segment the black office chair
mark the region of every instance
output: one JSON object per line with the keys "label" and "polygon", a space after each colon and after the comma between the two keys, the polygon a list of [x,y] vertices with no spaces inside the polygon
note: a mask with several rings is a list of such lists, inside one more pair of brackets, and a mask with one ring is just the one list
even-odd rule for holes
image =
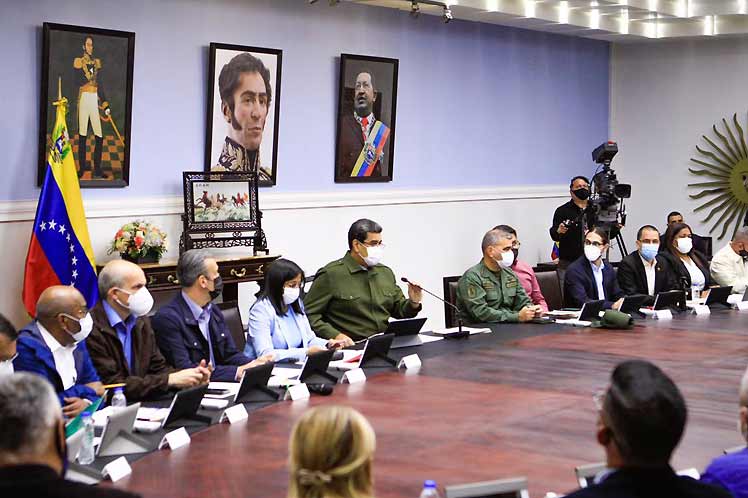
{"label": "black office chair", "polygon": [[226,324],[237,348],[240,352],[244,350],[246,343],[246,339],[245,330],[242,321],[240,312],[237,301],[228,301],[216,304],[223,313]]}
{"label": "black office chair", "polygon": [[542,294],[545,299],[548,306],[549,310],[557,310],[563,308],[563,296],[558,273],[555,269],[552,271],[543,271],[535,274]]}
{"label": "black office chair", "polygon": [[[450,276],[446,277],[443,277],[443,293],[445,301],[457,306],[457,288],[458,282],[461,276]],[[456,327],[458,324],[456,312],[453,308],[445,303],[444,305],[445,317],[445,326],[448,328]]]}
{"label": "black office chair", "polygon": [[450,486],[445,487],[446,498],[529,498],[528,485],[527,478],[523,477],[514,478]]}

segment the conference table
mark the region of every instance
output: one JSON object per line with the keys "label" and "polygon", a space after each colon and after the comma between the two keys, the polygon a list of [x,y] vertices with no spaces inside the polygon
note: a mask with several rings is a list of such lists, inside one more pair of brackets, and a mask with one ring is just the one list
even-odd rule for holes
{"label": "conference table", "polygon": [[711,459],[722,454],[723,449],[744,444],[737,430],[738,387],[748,354],[748,313],[726,310],[713,310],[710,316],[677,315],[671,320],[637,320],[633,330],[615,330],[575,327],[559,324],[491,324],[492,333],[471,335],[468,339],[446,340],[390,351],[394,359],[417,352],[423,365],[413,370],[368,369],[365,384],[338,384],[330,396],[313,395],[309,400],[273,402],[251,407],[248,420],[235,424],[216,424],[192,434],[192,443],[179,449],[155,451],[133,461],[131,475],[111,485],[152,497],[286,497],[287,487],[288,438],[294,422],[307,408],[330,403],[349,405],[364,413],[377,433],[377,450],[374,463],[375,495],[380,498],[416,498],[420,493],[423,480],[434,479],[441,486],[526,475],[531,497],[542,497],[549,491],[564,493],[577,488],[574,466],[604,461],[604,452],[595,439],[596,412],[591,395],[607,386],[612,368],[623,360],[637,358],[652,360],[674,379],[688,403],[689,415],[685,435],[672,460],[674,469],[695,468],[702,472]]}

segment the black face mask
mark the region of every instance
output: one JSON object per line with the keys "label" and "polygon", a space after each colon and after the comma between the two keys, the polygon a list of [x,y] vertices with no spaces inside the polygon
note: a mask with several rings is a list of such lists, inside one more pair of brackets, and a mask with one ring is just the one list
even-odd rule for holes
{"label": "black face mask", "polygon": [[748,260],[748,250],[743,249],[738,253],[744,260]]}
{"label": "black face mask", "polygon": [[573,192],[578,199],[582,200],[586,200],[589,198],[590,194],[590,190],[586,188],[583,188],[575,190]]}
{"label": "black face mask", "polygon": [[518,260],[519,249],[517,248],[513,248],[512,251],[514,254],[514,263],[515,265]]}
{"label": "black face mask", "polygon": [[221,295],[223,289],[223,285],[222,278],[219,274],[213,281],[214,285],[214,290],[209,291],[209,293],[211,300],[215,300],[217,297]]}

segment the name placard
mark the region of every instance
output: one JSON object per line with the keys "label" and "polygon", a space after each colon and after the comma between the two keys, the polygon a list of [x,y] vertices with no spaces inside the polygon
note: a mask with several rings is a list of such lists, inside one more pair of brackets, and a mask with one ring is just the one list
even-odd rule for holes
{"label": "name placard", "polygon": [[695,314],[699,316],[710,315],[711,311],[708,305],[698,304],[694,305],[693,312]]}
{"label": "name placard", "polygon": [[667,309],[663,309],[665,310],[656,310],[654,316],[655,319],[662,320],[671,320],[673,317],[671,310]]}
{"label": "name placard", "polygon": [[248,418],[248,413],[244,405],[240,403],[231,407],[226,409],[223,413],[220,418],[220,422],[228,421],[231,424],[244,420]]}
{"label": "name placard", "polygon": [[310,393],[305,383],[300,384],[288,387],[283,400],[289,400],[296,401],[310,398]]}
{"label": "name placard", "polygon": [[342,377],[339,383],[346,383],[353,384],[366,382],[366,376],[364,372],[361,368],[357,368],[345,372]]}
{"label": "name placard", "polygon": [[168,433],[164,436],[159,444],[158,448],[163,449],[167,447],[173,450],[189,444],[191,440],[189,435],[184,427],[179,428]]}
{"label": "name placard", "polygon": [[420,357],[416,354],[412,354],[402,358],[398,364],[398,368],[403,368],[408,369],[421,367],[422,363]]}
{"label": "name placard", "polygon": [[108,478],[113,482],[115,482],[131,474],[132,470],[126,458],[122,456],[103,467],[102,472],[103,477]]}

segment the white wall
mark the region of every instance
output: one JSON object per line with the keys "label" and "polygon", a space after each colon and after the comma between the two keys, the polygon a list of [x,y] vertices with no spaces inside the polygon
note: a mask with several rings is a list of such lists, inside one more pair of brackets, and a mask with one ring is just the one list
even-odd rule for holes
{"label": "white wall", "polygon": [[[735,112],[744,130],[748,128],[747,118],[748,102],[745,89],[748,78],[748,38],[713,39],[702,38],[691,41],[659,42],[613,46],[611,64],[611,138],[618,141],[620,152],[612,164],[620,180],[632,184],[634,193],[629,206],[629,218],[625,235],[629,250],[633,249],[636,228],[648,222],[662,229],[670,210],[680,210],[696,233],[707,235],[710,227],[700,222],[706,215],[704,210],[696,214],[692,210],[701,203],[687,197],[698,190],[686,187],[688,183],[708,181],[688,172],[690,158],[699,158],[695,145],[705,146],[702,135],[716,138],[711,130],[713,124],[718,123],[720,130],[722,117],[731,120]],[[721,241],[715,239],[722,229],[713,232],[715,251],[724,244],[732,231]]]}
{"label": "white wall", "polygon": [[[272,254],[280,254],[297,262],[309,275],[330,261],[342,257],[347,249],[347,230],[352,222],[363,217],[374,219],[383,226],[383,237],[387,246],[383,263],[391,267],[397,276],[406,276],[441,296],[442,276],[458,275],[480,259],[480,242],[485,231],[500,223],[510,224],[518,230],[522,242],[521,257],[532,264],[549,260],[551,243],[548,232],[554,209],[568,198],[568,187],[560,186],[507,187],[451,190],[392,190],[387,192],[278,194],[262,192],[260,204],[264,213],[263,224]],[[119,256],[106,254],[106,249],[117,229],[128,220],[145,219],[168,231],[169,247],[164,260],[176,259],[178,255],[178,240],[181,230],[179,215],[183,210],[183,201],[180,197],[133,199],[124,205],[117,201],[84,199],[97,264]],[[0,310],[18,326],[28,319],[21,301],[24,265],[36,201],[0,203],[0,238],[3,256],[0,260],[0,274],[5,278],[0,294]],[[443,304],[425,296],[423,314],[429,318],[428,327],[443,327]],[[253,283],[240,286],[240,300],[244,317],[257,289]],[[242,254],[232,250],[225,255]]]}

